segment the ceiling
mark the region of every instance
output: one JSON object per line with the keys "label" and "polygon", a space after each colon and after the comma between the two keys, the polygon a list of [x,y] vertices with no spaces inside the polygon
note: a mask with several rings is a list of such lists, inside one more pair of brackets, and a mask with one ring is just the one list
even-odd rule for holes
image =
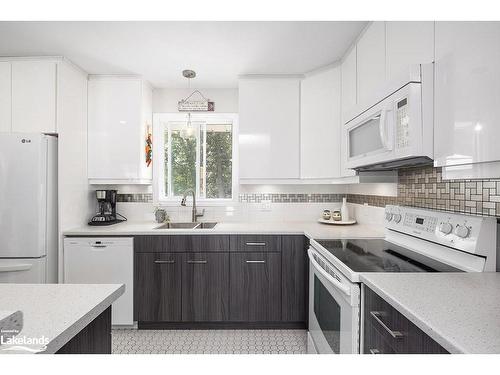
{"label": "ceiling", "polygon": [[0,22],[0,56],[26,56],[63,55],[91,74],[140,74],[157,87],[186,87],[187,83],[180,73],[184,69],[194,69],[198,75],[192,82],[192,87],[207,88],[237,88],[237,76],[244,74],[302,74],[339,60],[367,22],[330,21],[326,22],[250,22],[167,21],[163,22]]}

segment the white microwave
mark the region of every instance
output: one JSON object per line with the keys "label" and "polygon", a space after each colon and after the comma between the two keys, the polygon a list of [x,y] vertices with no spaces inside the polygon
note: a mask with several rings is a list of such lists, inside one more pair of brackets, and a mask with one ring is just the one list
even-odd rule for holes
{"label": "white microwave", "polygon": [[414,72],[405,80],[399,80],[396,84],[392,84],[393,90],[373,105],[364,107],[360,112],[344,125],[343,136],[347,151],[346,160],[347,168],[363,171],[368,170],[387,170],[422,164],[431,163],[433,158],[433,68],[431,63],[427,65],[419,65],[410,70]]}

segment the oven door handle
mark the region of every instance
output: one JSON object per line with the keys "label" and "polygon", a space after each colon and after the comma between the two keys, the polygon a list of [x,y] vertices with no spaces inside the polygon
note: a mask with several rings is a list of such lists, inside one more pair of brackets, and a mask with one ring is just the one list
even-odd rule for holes
{"label": "oven door handle", "polygon": [[315,269],[338,289],[344,293],[345,295],[349,296],[351,295],[351,291],[349,287],[343,284],[334,278],[323,269],[317,262],[314,258],[313,255],[313,249],[312,251],[310,247],[308,250],[308,256],[311,263]]}

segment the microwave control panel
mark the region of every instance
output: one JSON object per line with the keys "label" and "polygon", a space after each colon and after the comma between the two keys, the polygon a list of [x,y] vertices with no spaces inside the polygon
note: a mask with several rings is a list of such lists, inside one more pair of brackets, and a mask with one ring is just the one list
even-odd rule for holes
{"label": "microwave control panel", "polygon": [[406,98],[399,100],[396,104],[396,148],[401,149],[405,148],[409,146],[409,129],[408,104],[408,100],[409,99]]}

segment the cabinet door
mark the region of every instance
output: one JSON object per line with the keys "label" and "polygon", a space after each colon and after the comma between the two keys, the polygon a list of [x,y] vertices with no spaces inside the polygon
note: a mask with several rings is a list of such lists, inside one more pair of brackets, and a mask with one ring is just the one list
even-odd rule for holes
{"label": "cabinet door", "polygon": [[300,151],[299,130],[299,79],[286,79],[278,78],[274,79],[264,78],[253,79],[246,78],[239,81],[239,179],[276,179],[299,178],[299,157]]}
{"label": "cabinet door", "polygon": [[183,253],[182,272],[182,321],[223,321],[229,319],[229,253]]}
{"label": "cabinet door", "polygon": [[347,154],[347,138],[344,131],[345,123],[350,120],[349,115],[354,107],[357,103],[357,48],[355,45],[352,50],[345,56],[341,66],[341,78],[342,116],[341,125],[339,130],[340,144],[340,173],[341,177],[348,177],[356,174],[353,170],[346,168]]}
{"label": "cabinet door", "polygon": [[500,117],[500,76],[498,68],[500,64],[500,22],[435,22],[436,50],[435,73],[435,114],[434,141],[435,165],[440,166],[495,161],[500,160],[500,148],[497,143],[500,136],[500,127],[497,122]]}
{"label": "cabinet door", "polygon": [[308,274],[308,261],[306,245],[307,241],[305,236],[283,236],[282,245],[282,320],[292,322],[306,322],[308,309],[308,283],[309,279]]}
{"label": "cabinet door", "polygon": [[9,62],[0,62],[0,132],[11,132],[11,66]]}
{"label": "cabinet door", "polygon": [[106,180],[129,180],[133,182],[141,177],[139,173],[142,159],[140,144],[143,140],[140,133],[142,116],[141,109],[142,84],[140,80],[124,79],[90,79],[88,86],[89,93],[88,100],[88,178]]}
{"label": "cabinet door", "polygon": [[388,21],[386,24],[386,72],[387,80],[391,80],[408,70],[411,65],[416,64],[430,63],[434,61],[434,22],[430,21]]}
{"label": "cabinet door", "polygon": [[335,178],[340,176],[340,164],[339,160],[340,152],[340,125],[341,121],[340,110],[340,67],[338,66],[305,78],[301,81],[300,142],[300,151],[301,162],[300,166],[301,178]]}
{"label": "cabinet door", "polygon": [[12,61],[12,132],[54,133],[57,131],[56,126],[56,63],[45,61]]}
{"label": "cabinet door", "polygon": [[357,48],[355,45],[351,50],[345,57],[341,65],[341,96],[343,124],[350,119],[347,116],[347,112],[355,106],[357,102]]}
{"label": "cabinet door", "polygon": [[135,316],[138,321],[150,322],[171,321],[181,321],[181,280],[182,254],[166,253],[138,253],[135,255],[134,270],[134,304]]}
{"label": "cabinet door", "polygon": [[377,97],[378,92],[385,82],[385,22],[381,21],[374,21],[368,28],[357,44],[357,87],[358,103],[363,104],[371,104],[370,101]]}
{"label": "cabinet door", "polygon": [[281,320],[281,254],[277,252],[259,253],[251,252],[246,253],[230,253],[230,317],[232,321],[255,322],[275,322]]}

